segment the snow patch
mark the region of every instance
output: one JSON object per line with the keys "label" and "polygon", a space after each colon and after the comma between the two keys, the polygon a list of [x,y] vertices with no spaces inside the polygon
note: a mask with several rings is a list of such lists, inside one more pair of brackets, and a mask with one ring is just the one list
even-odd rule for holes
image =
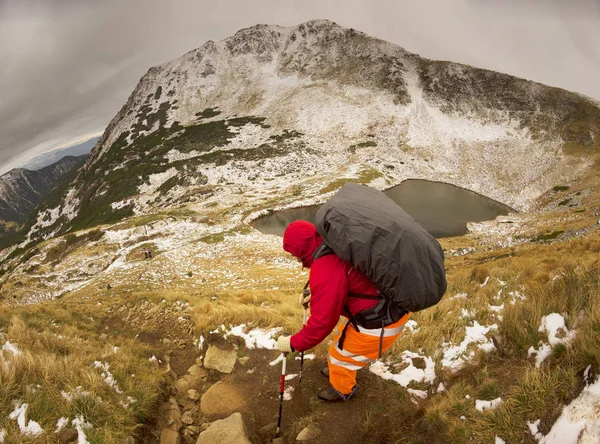
{"label": "snow patch", "polygon": [[42,434],[43,430],[39,424],[31,419],[27,422],[26,412],[29,405],[20,401],[12,401],[15,408],[13,412],[9,414],[9,419],[16,419],[20,430],[23,435],[27,436],[36,437]]}
{"label": "snow patch", "polygon": [[473,326],[467,326],[464,339],[459,345],[455,346],[450,343],[443,343],[442,346],[444,347],[442,365],[447,368],[454,370],[460,369],[464,364],[466,358],[472,358],[476,355],[473,350],[467,354],[468,349],[471,344],[478,344],[477,347],[486,352],[492,351],[494,347],[492,340],[486,337],[489,332],[499,329],[495,323],[487,327],[480,325],[477,321],[473,321]]}
{"label": "snow patch", "polygon": [[485,410],[490,409],[494,409],[499,405],[502,403],[502,399],[500,397],[493,400],[488,401],[486,400],[476,400],[475,402],[475,406],[476,410],[482,412]]}
{"label": "snow patch", "polygon": [[109,364],[106,362],[103,363],[99,361],[94,361],[94,367],[101,370],[101,375],[104,379],[105,383],[111,387],[119,394],[123,393],[119,388],[117,382],[112,374],[109,369]]}
{"label": "snow patch", "polygon": [[[600,435],[600,418],[598,414],[600,410],[600,377],[598,377],[594,383],[586,385],[579,396],[568,405],[564,407],[561,415],[555,423],[549,433],[544,437],[540,439],[540,444],[588,444],[597,443]],[[536,437],[538,437],[537,428],[538,421],[536,425]],[[531,426],[529,430],[533,433]]]}
{"label": "snow patch", "polygon": [[173,167],[165,171],[160,173],[151,174],[149,177],[148,182],[143,184],[138,187],[140,193],[148,194],[153,193],[162,185],[168,180],[178,174],[178,170]]}
{"label": "snow patch", "polygon": [[244,339],[246,347],[250,349],[258,348],[269,349],[276,349],[277,341],[272,337],[279,333],[282,329],[278,328],[265,329],[257,328],[248,331],[246,324],[241,324],[241,325],[234,327],[224,334],[225,339],[228,335],[232,335],[240,337]]}
{"label": "snow patch", "polygon": [[[426,382],[431,384],[435,379],[435,365],[432,358],[408,351],[404,351],[401,355],[402,362],[394,364],[385,364],[378,360],[372,363],[369,368],[370,371],[385,380],[391,380],[397,383],[403,387],[407,387],[412,382]],[[413,362],[413,358],[419,358],[424,360],[425,364],[425,369],[421,369],[416,367]],[[408,366],[398,373],[393,373],[389,370],[390,366],[400,366],[408,363]]]}

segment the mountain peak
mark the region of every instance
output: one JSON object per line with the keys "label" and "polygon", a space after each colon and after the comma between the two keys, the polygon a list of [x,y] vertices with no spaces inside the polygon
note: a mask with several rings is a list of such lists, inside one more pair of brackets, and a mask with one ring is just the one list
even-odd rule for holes
{"label": "mountain peak", "polygon": [[[191,199],[187,194],[201,185],[221,194],[223,184],[240,183],[252,189],[276,185],[283,187],[319,172],[324,183],[337,171],[365,164],[390,186],[409,177],[443,181],[484,194],[517,209],[527,209],[553,183],[580,173],[582,167],[560,155],[562,147],[590,150],[600,142],[600,109],[592,102],[578,95],[502,74],[450,62],[429,61],[400,47],[327,20],[312,20],[293,27],[274,26],[262,24],[246,28],[217,43],[210,41],[181,57],[150,69],[108,126],[83,169],[70,188],[69,200],[60,205],[60,213],[69,215],[43,230],[49,233],[114,221],[132,214],[141,214],[180,204],[178,199]],[[532,157],[539,160],[524,172]],[[508,170],[499,175],[498,165]]]}

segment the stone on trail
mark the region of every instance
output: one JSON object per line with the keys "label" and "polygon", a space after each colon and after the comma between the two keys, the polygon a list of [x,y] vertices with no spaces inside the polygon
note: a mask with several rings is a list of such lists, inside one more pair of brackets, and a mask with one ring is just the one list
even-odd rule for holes
{"label": "stone on trail", "polygon": [[181,421],[183,424],[188,425],[192,425],[194,422],[193,416],[191,412],[190,411],[186,411],[182,416]]}
{"label": "stone on trail", "polygon": [[204,367],[208,369],[215,369],[222,373],[231,373],[237,360],[237,354],[235,350],[223,350],[214,345],[211,345],[206,354],[204,361]]}
{"label": "stone on trail", "polygon": [[262,440],[264,442],[268,442],[275,437],[277,429],[277,422],[274,422],[267,424],[259,429],[257,433]]}
{"label": "stone on trail", "polygon": [[179,433],[176,432],[170,429],[163,429],[160,436],[160,444],[180,444],[181,440]]}
{"label": "stone on trail", "polygon": [[251,443],[246,434],[243,420],[240,413],[235,413],[225,419],[216,421],[212,423],[208,429],[200,434],[196,444],[213,444],[217,443],[222,444],[251,444]]}
{"label": "stone on trail", "polygon": [[196,364],[195,364],[189,368],[187,372],[191,375],[202,379],[206,379],[207,375],[207,373],[206,369],[201,367]]}
{"label": "stone on trail", "polygon": [[309,424],[307,427],[300,432],[296,439],[298,441],[305,441],[312,440],[318,437],[322,432],[319,428],[312,424]]}
{"label": "stone on trail", "polygon": [[193,401],[198,401],[196,400],[200,399],[200,395],[197,390],[193,389],[189,389],[188,392],[188,398]]}
{"label": "stone on trail", "polygon": [[223,381],[219,381],[211,387],[202,395],[200,405],[201,412],[205,415],[215,415],[226,416],[231,414],[240,408],[244,404],[246,400],[235,385]]}
{"label": "stone on trail", "polygon": [[58,437],[59,441],[61,444],[65,444],[73,442],[77,440],[78,438],[78,433],[74,428],[66,427],[65,427],[58,433]]}

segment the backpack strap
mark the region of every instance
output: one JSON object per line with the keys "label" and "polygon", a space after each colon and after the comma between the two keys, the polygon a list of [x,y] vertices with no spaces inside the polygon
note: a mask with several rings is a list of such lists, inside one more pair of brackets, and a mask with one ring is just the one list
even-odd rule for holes
{"label": "backpack strap", "polygon": [[334,250],[327,245],[324,241],[322,241],[313,254],[313,261],[315,261],[321,257],[331,254],[335,254]]}

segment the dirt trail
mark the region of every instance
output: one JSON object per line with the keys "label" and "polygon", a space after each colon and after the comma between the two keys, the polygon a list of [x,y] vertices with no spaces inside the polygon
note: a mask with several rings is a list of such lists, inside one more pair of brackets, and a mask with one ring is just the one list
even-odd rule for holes
{"label": "dirt trail", "polygon": [[[320,370],[325,364],[324,356],[313,360],[305,360],[303,375],[301,382],[297,377],[286,382],[286,388],[293,387],[292,400],[284,401],[282,429],[285,442],[293,444],[298,433],[311,422],[322,430],[321,434],[313,443],[341,444],[364,443],[391,443],[401,441],[402,431],[410,430],[417,419],[415,415],[419,409],[415,409],[404,389],[393,383],[383,380],[365,369],[359,372],[358,392],[355,398],[348,402],[327,403],[316,398],[318,391],[328,386],[328,380],[320,374]],[[277,421],[279,401],[279,380],[281,372],[281,362],[271,367],[270,363],[278,356],[278,351],[254,350],[247,353],[250,358],[244,366],[238,363],[233,373],[223,378],[238,386],[249,400],[237,410],[242,413],[248,430],[248,434],[253,443],[268,443],[275,435],[266,435],[260,431],[261,427]],[[300,362],[292,356],[288,359],[287,374],[299,374]]]}

